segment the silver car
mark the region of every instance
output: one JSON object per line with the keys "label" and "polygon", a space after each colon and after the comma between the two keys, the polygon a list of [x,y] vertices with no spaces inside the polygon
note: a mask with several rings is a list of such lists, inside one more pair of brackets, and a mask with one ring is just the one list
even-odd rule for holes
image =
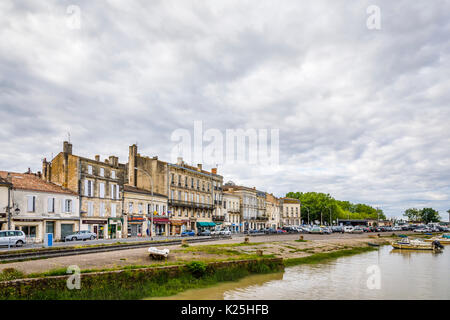
{"label": "silver car", "polygon": [[87,239],[94,240],[97,238],[97,234],[87,230],[86,230],[82,230],[66,236],[64,239],[66,241],[89,240]]}
{"label": "silver car", "polygon": [[8,246],[8,245],[17,247],[26,244],[26,236],[24,232],[19,230],[7,230],[3,231],[0,231],[0,246]]}

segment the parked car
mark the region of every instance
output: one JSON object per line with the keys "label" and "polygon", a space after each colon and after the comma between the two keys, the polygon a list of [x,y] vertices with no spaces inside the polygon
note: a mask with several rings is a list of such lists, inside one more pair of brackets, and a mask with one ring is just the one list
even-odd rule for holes
{"label": "parked car", "polygon": [[190,236],[195,236],[195,232],[193,231],[185,231],[181,233],[181,237]]}
{"label": "parked car", "polygon": [[332,232],[331,228],[325,227],[322,228],[324,234],[331,234]]}
{"label": "parked car", "polygon": [[358,227],[352,228],[354,229],[349,232],[351,233],[363,233],[364,231],[362,227],[360,227],[356,226]]}
{"label": "parked car", "polygon": [[285,230],[288,233],[298,233],[298,230],[293,227],[287,226],[286,226],[281,229]]}
{"label": "parked car", "polygon": [[332,226],[331,228],[332,232],[343,233],[344,233],[344,227],[340,226]]}
{"label": "parked car", "polygon": [[278,230],[277,228],[277,233],[280,234],[287,233],[286,230],[279,228]]}
{"label": "parked car", "polygon": [[227,229],[223,229],[219,231],[219,234],[222,235],[231,235],[231,231]]}
{"label": "parked car", "polygon": [[402,231],[402,230],[401,226],[394,226],[392,229],[392,231]]}
{"label": "parked car", "polygon": [[349,233],[355,228],[352,226],[345,226],[344,228],[344,232]]}
{"label": "parked car", "polygon": [[423,233],[428,232],[428,229],[424,228],[418,228],[413,230],[414,232]]}
{"label": "parked car", "polygon": [[26,243],[26,236],[24,232],[20,230],[3,230],[5,231],[0,231],[0,246],[9,246],[7,245],[19,247],[25,245]]}
{"label": "parked car", "polygon": [[202,230],[204,231],[199,231],[198,234],[198,236],[211,236],[211,231],[209,230]]}
{"label": "parked car", "polygon": [[90,231],[86,230],[82,230],[69,235],[65,236],[64,241],[75,241],[84,240],[82,241],[89,240],[95,240],[97,237],[98,236],[94,233]]}
{"label": "parked car", "polygon": [[268,228],[263,231],[267,234],[272,234],[277,233],[277,230],[273,228]]}
{"label": "parked car", "polygon": [[315,226],[311,228],[309,232],[309,233],[316,234],[323,234],[323,229],[321,227]]}

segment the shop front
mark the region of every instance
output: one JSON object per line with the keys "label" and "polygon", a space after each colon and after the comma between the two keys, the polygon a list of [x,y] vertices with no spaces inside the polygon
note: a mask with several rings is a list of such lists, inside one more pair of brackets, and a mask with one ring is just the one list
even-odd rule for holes
{"label": "shop front", "polygon": [[145,224],[147,220],[145,217],[139,216],[129,216],[127,221],[128,223],[128,236],[131,237],[140,237],[145,236],[144,231],[145,233],[146,228],[144,228],[144,224]]}
{"label": "shop front", "polygon": [[108,235],[110,239],[122,238],[122,232],[123,222],[122,218],[108,218]]}
{"label": "shop front", "polygon": [[197,222],[197,230],[200,232],[206,230],[212,230],[216,227],[216,223],[212,222]]}
{"label": "shop front", "polygon": [[181,235],[181,233],[187,230],[187,226],[189,225],[189,220],[171,220],[169,221],[170,225],[170,235]]}
{"label": "shop front", "polygon": [[[153,220],[155,235],[159,236],[168,235],[169,218],[159,217],[154,217]],[[150,219],[149,222],[150,224]]]}
{"label": "shop front", "polygon": [[[106,220],[82,220],[82,224],[87,226],[87,230],[97,234],[97,239],[107,239],[108,236],[107,231],[108,225],[108,221]],[[65,233],[69,232],[70,227],[67,225],[61,224],[61,235],[65,234]]]}

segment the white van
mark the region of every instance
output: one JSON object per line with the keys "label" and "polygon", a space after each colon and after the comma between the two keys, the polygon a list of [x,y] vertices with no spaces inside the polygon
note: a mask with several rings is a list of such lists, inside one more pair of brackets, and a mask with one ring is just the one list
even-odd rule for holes
{"label": "white van", "polygon": [[9,246],[7,245],[14,246],[22,246],[27,243],[26,242],[26,236],[24,232],[19,230],[3,230],[5,231],[0,231],[0,246]]}

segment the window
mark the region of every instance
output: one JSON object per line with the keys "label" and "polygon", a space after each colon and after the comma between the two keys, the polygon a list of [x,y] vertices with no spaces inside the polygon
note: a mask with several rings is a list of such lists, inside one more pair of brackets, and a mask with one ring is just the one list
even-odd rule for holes
{"label": "window", "polygon": [[111,206],[111,217],[115,218],[116,217],[117,205],[114,203],[112,203]]}
{"label": "window", "polygon": [[163,210],[162,211],[164,215],[166,211],[166,206],[165,205],[161,206],[163,207]]}
{"label": "window", "polygon": [[71,213],[73,208],[72,204],[72,200],[70,199],[65,199],[64,204],[64,212],[69,213],[70,211]]}
{"label": "window", "polygon": [[115,170],[112,170],[111,173],[111,177],[112,179],[116,179],[116,174]]}
{"label": "window", "polygon": [[102,202],[100,204],[100,216],[103,217],[105,216],[105,204],[106,203]]}
{"label": "window", "polygon": [[94,196],[93,187],[93,181],[91,180],[85,180],[85,196],[92,197]]}
{"label": "window", "polygon": [[105,196],[105,183],[99,183],[99,196],[100,198],[104,198]]}
{"label": "window", "polygon": [[88,215],[89,217],[93,216],[94,209],[93,204],[94,203],[90,201],[89,203],[88,201]]}
{"label": "window", "polygon": [[103,167],[101,167],[100,170],[100,176],[103,177],[104,177],[105,173],[105,171]]}
{"label": "window", "polygon": [[139,214],[143,214],[143,205],[144,204],[140,203],[138,205],[138,212]]}
{"label": "window", "polygon": [[48,198],[48,202],[47,206],[48,210],[46,211],[49,213],[54,213],[55,211],[55,198]]}
{"label": "window", "polygon": [[34,196],[27,196],[27,212],[35,212],[35,205],[36,197]]}
{"label": "window", "polygon": [[88,174],[92,175],[93,173],[93,167],[90,165],[88,165]]}
{"label": "window", "polygon": [[182,200],[181,195],[181,191],[178,191],[178,200],[182,201],[180,200]]}
{"label": "window", "polygon": [[133,213],[133,203],[131,202],[129,202],[129,206],[128,213]]}

